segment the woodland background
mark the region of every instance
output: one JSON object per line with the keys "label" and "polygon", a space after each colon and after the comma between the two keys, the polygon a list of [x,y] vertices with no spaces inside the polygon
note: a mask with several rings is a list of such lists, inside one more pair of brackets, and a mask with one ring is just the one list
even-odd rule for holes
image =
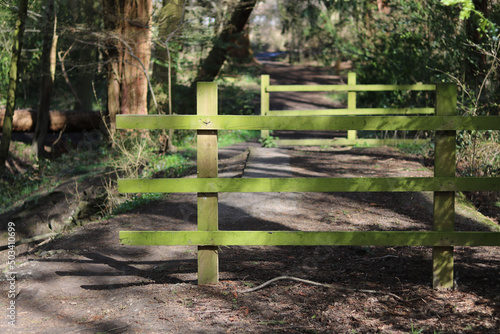
{"label": "woodland background", "polygon": [[[92,131],[99,143],[92,142],[84,160],[115,166],[123,173],[145,173],[157,161],[163,161],[159,166],[170,166],[164,159],[173,159],[182,166],[187,157],[173,154],[193,139],[193,133],[153,133],[147,145],[115,136],[114,119],[117,114],[187,114],[196,112],[194,86],[199,81],[218,81],[220,85],[220,111],[229,114],[254,114],[259,71],[258,55],[295,64],[309,64],[345,75],[343,63],[358,74],[358,83],[397,84],[455,82],[459,88],[459,115],[499,115],[500,90],[499,86],[500,6],[497,0],[422,0],[414,1],[392,0],[283,0],[226,0],[222,1],[164,0],[68,0],[21,0],[0,2],[0,105],[4,106],[2,140],[0,147],[0,169],[4,191],[2,207],[7,208],[22,196],[47,183],[57,168],[49,169],[58,161],[79,160],[73,144],[56,153],[54,142],[64,133]],[[464,176],[500,176],[499,131],[463,131],[458,134],[458,173]],[[376,98],[360,96],[358,101],[368,107],[407,107],[432,98],[401,93],[381,93]],[[472,196],[478,206],[500,207],[497,193]],[[28,143],[11,145],[12,133],[30,132]],[[433,137],[430,133],[407,134],[395,133],[374,133],[367,136],[403,136]],[[432,158],[432,144],[412,149]],[[151,154],[140,159],[124,158],[139,147],[137,154]],[[28,125],[16,124],[17,119],[30,121]]]}

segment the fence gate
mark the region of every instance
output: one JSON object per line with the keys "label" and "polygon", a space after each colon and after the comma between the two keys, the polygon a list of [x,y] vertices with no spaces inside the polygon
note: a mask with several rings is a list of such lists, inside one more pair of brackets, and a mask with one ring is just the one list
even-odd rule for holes
{"label": "fence gate", "polygon": [[[356,81],[356,73],[350,72],[348,76],[347,84],[339,85],[270,85],[270,75],[261,75],[261,116],[318,116],[323,115],[338,116],[399,115],[435,115],[435,107],[401,108],[359,108],[357,101],[358,99],[357,92],[386,92],[390,91],[423,92],[432,92],[436,90],[436,85],[424,84],[402,85],[359,85]],[[347,108],[329,109],[301,110],[270,110],[271,93],[277,93],[279,92],[283,93],[292,92],[318,92],[347,93]],[[329,139],[275,139],[277,145],[314,145],[318,146],[325,145],[355,145],[368,146],[395,145],[401,143],[423,143],[426,139],[390,139],[358,138],[357,130],[347,130],[347,138],[340,137]],[[269,130],[261,130],[261,138],[266,138],[270,135]]]}
{"label": "fence gate", "polygon": [[[453,288],[453,246],[500,246],[500,232],[464,232],[454,231],[455,210],[455,191],[500,191],[500,178],[455,177],[455,135],[457,130],[500,130],[500,116],[468,117],[456,116],[456,104],[457,88],[452,84],[428,85],[436,90],[437,100],[435,115],[427,116],[354,116],[221,116],[217,115],[217,85],[213,83],[199,83],[197,93],[198,104],[197,115],[182,116],[156,115],[117,115],[117,129],[194,129],[198,131],[198,178],[130,179],[118,179],[119,191],[125,193],[198,193],[198,226],[196,231],[120,231],[120,242],[125,245],[198,245],[198,284],[212,284],[218,282],[218,247],[236,245],[285,245],[308,246],[332,245],[361,246],[433,246],[433,287],[438,288]],[[222,129],[233,130],[408,130],[435,130],[435,168],[434,177],[328,178],[248,178],[230,179],[217,177],[217,131]],[[416,192],[434,191],[434,218],[432,231],[358,231],[340,232],[336,231],[318,232],[286,231],[219,231],[218,226],[218,192]],[[359,85],[355,89],[405,89],[413,86]]]}

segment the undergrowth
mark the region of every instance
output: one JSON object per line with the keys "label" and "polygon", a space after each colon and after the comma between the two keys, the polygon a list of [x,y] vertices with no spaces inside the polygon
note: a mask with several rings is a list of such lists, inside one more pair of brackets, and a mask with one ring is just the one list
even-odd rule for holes
{"label": "undergrowth", "polygon": [[[461,131],[457,133],[457,147],[456,156],[457,166],[456,173],[458,177],[500,177],[500,131]],[[500,216],[500,192],[490,191],[488,192],[465,192],[463,195],[480,211],[484,214],[498,220]],[[398,149],[407,154],[417,155],[431,161],[434,156],[434,145],[431,140],[423,144],[414,143],[397,145]]]}
{"label": "undergrowth", "polygon": [[396,147],[401,151],[407,154],[413,155],[417,155],[422,156],[427,158],[433,156],[434,144],[430,139],[429,141],[420,144],[416,142],[408,143],[399,143]]}
{"label": "undergrowth", "polygon": [[[460,131],[457,136],[458,140],[457,143],[458,147],[457,154],[457,172],[459,176],[468,177],[500,177],[500,131]],[[486,192],[466,192],[465,195],[480,211],[491,217],[496,218],[498,223],[500,223],[500,192],[496,191],[490,191]]]}
{"label": "undergrowth", "polygon": [[97,146],[85,151],[79,150],[75,147],[69,147],[68,151],[53,159],[37,159],[31,152],[31,145],[21,142],[13,142],[10,148],[7,171],[0,180],[0,214],[5,212],[15,207],[39,192],[48,191],[56,187],[64,180],[71,177],[104,170],[106,167],[106,158],[109,152],[107,146]]}
{"label": "undergrowth", "polygon": [[[13,142],[11,146],[8,171],[0,180],[0,214],[10,210],[39,193],[52,191],[66,179],[76,176],[83,176],[93,173],[100,173],[107,171],[109,176],[104,185],[107,194],[106,201],[102,206],[104,215],[112,215],[124,212],[151,201],[163,198],[164,194],[118,194],[116,187],[116,176],[123,178],[181,177],[196,167],[196,132],[192,131],[184,134],[175,134],[183,140],[176,139],[177,152],[165,152],[161,144],[162,131],[152,131],[146,134],[127,132],[116,135],[111,145],[105,141],[91,145],[85,145],[86,150],[78,149],[83,145],[67,145],[68,150],[57,157],[37,160],[30,152],[30,145],[22,142]],[[244,142],[258,137],[259,131],[240,131],[219,131],[219,147],[229,146],[239,142]]]}
{"label": "undergrowth", "polygon": [[[115,214],[152,200],[160,199],[164,195],[154,194],[144,194],[140,196],[129,194],[118,194],[116,182],[116,178],[140,178],[181,177],[195,168],[196,160],[196,131],[185,130],[175,131],[172,140],[174,150],[168,153],[166,145],[169,132],[162,130],[153,130],[149,131],[118,131],[106,141],[101,132],[96,136],[87,136],[83,132],[83,140],[71,142],[68,135],[64,134],[59,143],[64,152],[56,153],[52,146],[52,157],[38,160],[30,153],[30,144],[12,141],[9,162],[6,175],[0,178],[0,214],[12,209],[38,193],[49,192],[56,188],[63,180],[79,175],[83,176],[90,173],[107,172],[105,184],[106,203],[101,204],[103,215]],[[219,109],[221,114],[232,114],[247,115],[252,114],[258,89],[257,77],[241,77],[230,80],[220,80],[219,85]],[[258,138],[260,131],[219,131],[218,144],[222,147]],[[189,99],[188,103],[177,100],[182,112],[197,110],[195,99]],[[240,87],[242,83],[253,88],[248,90]],[[99,138],[97,141],[86,141],[86,137]],[[176,94],[178,98],[190,94]]]}
{"label": "undergrowth", "polygon": [[[187,173],[195,171],[196,161],[196,137],[194,131],[182,131],[185,133],[176,133],[176,142],[177,152],[165,152],[161,145],[161,131],[146,133],[139,133],[123,132],[116,135],[113,139],[113,145],[115,152],[115,157],[110,162],[118,177],[123,178],[142,178],[181,177]],[[104,211],[108,215],[113,215],[124,212],[141,205],[164,198],[164,194],[117,194],[115,182],[110,182],[107,187],[108,196]],[[219,131],[218,143],[220,147],[229,146],[239,142],[244,142],[255,138],[259,135],[259,131],[239,131]],[[184,138],[180,142],[179,138]]]}

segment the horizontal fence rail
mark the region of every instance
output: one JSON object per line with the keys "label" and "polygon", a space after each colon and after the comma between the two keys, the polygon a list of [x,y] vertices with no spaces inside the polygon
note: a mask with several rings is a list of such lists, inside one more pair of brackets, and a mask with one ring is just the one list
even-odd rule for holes
{"label": "horizontal fence rail", "polygon": [[235,179],[223,178],[193,178],[133,179],[122,179],[118,180],[119,191],[123,193],[159,193],[163,192],[176,193],[217,192],[225,193],[232,192],[250,193],[255,192],[410,192],[433,191],[500,191],[500,178],[460,177],[405,177],[371,178],[367,177],[359,178],[351,178],[239,178]]}
{"label": "horizontal fence rail", "polygon": [[267,86],[266,91],[269,92],[347,92],[351,91],[356,92],[373,92],[396,91],[436,91],[436,85],[428,84],[400,85],[379,85],[375,84],[371,85],[367,84],[361,85],[352,85],[346,84],[348,85],[277,85]]}
{"label": "horizontal fence rail", "polygon": [[[456,86],[449,84],[427,85],[355,85],[355,78],[350,74],[350,85],[325,87],[332,90],[349,89],[348,109],[364,113],[368,110],[357,109],[353,97],[354,91],[417,90],[436,90],[436,108],[424,108],[421,112],[433,115],[417,116],[386,116],[396,111],[384,108],[379,111],[383,116],[334,116],[330,115],[302,116],[217,116],[217,86],[213,83],[198,83],[198,115],[179,116],[155,115],[117,115],[117,129],[175,129],[198,130],[198,178],[172,179],[118,179],[119,191],[124,193],[147,192],[170,193],[198,193],[198,220],[197,231],[120,231],[120,242],[125,245],[198,245],[198,284],[209,284],[218,282],[218,247],[234,245],[278,245],[317,246],[321,245],[396,246],[433,246],[433,286],[437,288],[453,288],[453,246],[500,246],[500,232],[454,232],[455,206],[455,191],[500,191],[500,177],[455,177],[456,130],[500,130],[500,116],[470,117],[456,116]],[[300,178],[253,178],[237,179],[217,178],[217,136],[218,130],[420,130],[435,131],[434,177],[402,177]],[[412,192],[417,191],[434,191],[434,210],[432,231],[362,231],[336,232],[328,231],[314,232],[292,231],[218,231],[218,193],[235,192]],[[310,91],[317,86],[299,86],[304,91]],[[412,113],[412,109],[400,108],[397,112]],[[286,86],[274,86],[268,90],[286,89]],[[344,142],[354,143],[357,138],[349,137]]]}
{"label": "horizontal fence rail", "polygon": [[333,116],[343,116],[366,115],[422,115],[426,114],[431,115],[435,113],[435,108],[358,108],[354,109],[341,108],[337,109],[328,109],[306,110],[269,110],[267,115],[272,116],[307,116],[313,114],[316,116],[324,115]]}
{"label": "horizontal fence rail", "polygon": [[285,231],[214,231],[210,232],[196,231],[121,231],[119,235],[121,243],[128,245],[148,245],[152,246],[167,245],[201,245],[234,246],[240,245],[245,246],[267,246],[271,245],[278,246],[335,246],[500,246],[500,233],[484,232],[440,232],[418,231],[391,231],[317,232]]}
{"label": "horizontal fence rail", "polygon": [[117,115],[117,128],[128,129],[146,129],[209,130],[259,130],[263,129],[274,130],[403,130],[423,130],[446,131],[469,130],[500,130],[500,119],[496,116],[468,117],[464,116],[358,116],[354,117],[346,116],[238,116],[221,115],[219,116],[175,115],[167,118],[163,115]]}
{"label": "horizontal fence rail", "polygon": [[[356,73],[350,72],[347,77],[347,84],[327,85],[271,85],[269,75],[261,75],[261,115],[266,116],[280,116],[331,115],[355,116],[364,115],[430,115],[435,114],[436,110],[432,107],[390,108],[359,108],[357,105],[357,92],[392,92],[396,91],[403,92],[436,92],[438,85],[420,83],[409,85],[401,85],[357,84]],[[347,93],[347,108],[306,110],[271,110],[271,93],[279,93],[295,92],[314,92]],[[353,128],[347,130],[347,138],[343,137],[336,137],[320,140],[311,138],[291,139],[273,138],[273,142],[279,145],[325,145],[329,146],[334,145],[365,145],[369,146],[396,145],[402,143],[423,143],[429,139],[385,138],[386,139],[373,138],[358,138],[358,129]],[[261,129],[261,137],[266,138],[270,136],[270,130],[282,130],[280,129]]]}

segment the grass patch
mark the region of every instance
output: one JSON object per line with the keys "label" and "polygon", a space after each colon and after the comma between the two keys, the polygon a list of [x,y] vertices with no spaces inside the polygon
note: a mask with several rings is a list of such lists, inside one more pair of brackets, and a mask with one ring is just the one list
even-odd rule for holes
{"label": "grass patch", "polygon": [[[144,194],[140,196],[129,194],[117,194],[115,177],[126,178],[182,177],[192,170],[196,163],[196,131],[192,130],[174,131],[173,142],[178,152],[165,152],[165,145],[168,132],[163,130],[141,131],[118,131],[109,142],[102,140],[98,142],[84,142],[79,149],[68,140],[65,145],[71,147],[68,152],[56,158],[38,161],[30,152],[30,145],[19,142],[12,142],[10,155],[16,166],[15,170],[0,180],[0,213],[4,213],[20,204],[28,198],[32,198],[43,192],[51,191],[68,179],[78,175],[82,176],[100,171],[111,171],[105,185],[107,202],[104,212],[108,214],[118,214],[161,198],[159,194]],[[229,74],[235,74],[219,81],[219,114],[249,115],[254,113],[254,108],[259,90],[259,77],[252,67],[246,67],[242,72],[229,69]],[[261,132],[244,130],[232,131],[219,131],[218,144],[220,148],[259,138]],[[179,114],[187,113],[193,115],[196,111],[196,104],[193,93],[186,87],[182,86],[176,97],[181,98],[187,96],[186,101],[181,101],[182,110],[178,110]]]}
{"label": "grass patch", "polygon": [[124,202],[120,204],[115,208],[112,211],[110,215],[105,218],[109,218],[119,214],[129,212],[139,207],[150,203],[156,201],[163,199],[169,195],[162,193],[146,193],[139,195],[135,195]]}
{"label": "grass patch", "polygon": [[260,138],[260,131],[254,130],[221,130],[219,132],[218,143],[219,147],[225,147],[233,145],[238,143],[245,142],[255,139]]}
{"label": "grass patch", "polygon": [[433,153],[431,153],[434,149],[434,143],[430,140],[422,144],[420,143],[400,143],[396,145],[397,149],[406,154],[414,155],[418,155],[426,157],[430,156]]}
{"label": "grass patch", "polygon": [[44,191],[48,191],[57,187],[64,179],[77,175],[84,175],[106,168],[109,155],[107,147],[97,147],[83,152],[79,152],[75,149],[71,149],[68,153],[62,155],[54,159],[38,159],[31,154],[31,145],[20,142],[13,142],[9,151],[10,160],[15,162],[16,169],[8,172],[4,176],[0,181],[0,214],[10,210],[18,205],[23,201],[32,197],[37,193]]}
{"label": "grass patch", "polygon": [[332,101],[334,103],[343,105],[347,105],[348,96],[347,92],[336,92],[332,93],[329,93],[326,95],[328,99]]}

